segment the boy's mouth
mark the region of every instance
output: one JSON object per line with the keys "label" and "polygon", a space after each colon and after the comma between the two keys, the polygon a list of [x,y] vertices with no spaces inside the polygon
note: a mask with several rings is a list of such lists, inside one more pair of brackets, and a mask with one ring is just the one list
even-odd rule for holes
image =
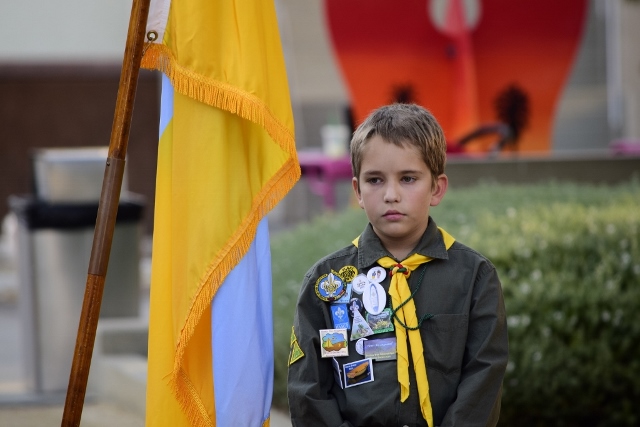
{"label": "boy's mouth", "polygon": [[385,212],[383,216],[385,219],[392,220],[396,220],[402,218],[404,215],[402,213],[395,210],[389,210]]}

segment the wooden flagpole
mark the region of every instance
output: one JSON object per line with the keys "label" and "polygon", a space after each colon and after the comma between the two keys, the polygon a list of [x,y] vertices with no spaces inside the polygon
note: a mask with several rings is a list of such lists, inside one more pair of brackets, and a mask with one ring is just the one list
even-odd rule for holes
{"label": "wooden flagpole", "polygon": [[94,234],[93,244],[89,264],[84,297],[61,426],[66,427],[79,426],[83,407],[104,287],[124,172],[124,167],[134,102],[143,49],[150,0],[133,0],[122,68],[119,85],[108,155],[106,163]]}

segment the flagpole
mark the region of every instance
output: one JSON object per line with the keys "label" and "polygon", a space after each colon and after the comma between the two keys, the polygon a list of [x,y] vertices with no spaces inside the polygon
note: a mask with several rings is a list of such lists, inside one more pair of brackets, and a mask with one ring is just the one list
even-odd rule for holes
{"label": "flagpole", "polygon": [[83,303],[61,426],[64,427],[79,426],[82,413],[103,293],[106,274],[114,231],[124,171],[124,167],[134,102],[143,49],[150,0],[133,0],[121,74],[117,97],[108,155],[106,163],[94,234],[93,244],[89,264]]}

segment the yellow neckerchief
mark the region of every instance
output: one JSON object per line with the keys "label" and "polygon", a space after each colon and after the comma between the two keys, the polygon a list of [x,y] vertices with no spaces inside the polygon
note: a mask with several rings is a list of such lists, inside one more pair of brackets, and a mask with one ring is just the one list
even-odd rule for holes
{"label": "yellow neckerchief", "polygon": [[[392,308],[395,314],[394,320],[397,342],[397,371],[401,394],[401,403],[409,397],[409,388],[407,336],[407,331],[403,325],[411,327],[418,327],[418,321],[415,306],[407,280],[411,272],[424,263],[430,262],[433,258],[417,254],[413,254],[399,264],[389,256],[378,259],[378,264],[387,269],[391,269],[391,282],[388,290],[392,300]],[[419,328],[407,330],[412,356],[422,414],[429,426],[433,427],[433,416],[429,393],[429,387],[422,343]],[[447,251],[456,240],[439,226]],[[359,236],[352,243],[358,248]]]}

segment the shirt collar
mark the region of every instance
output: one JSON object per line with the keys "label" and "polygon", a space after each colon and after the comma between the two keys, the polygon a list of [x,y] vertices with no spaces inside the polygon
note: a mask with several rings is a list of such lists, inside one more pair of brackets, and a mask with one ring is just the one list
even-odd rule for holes
{"label": "shirt collar", "polygon": [[[378,259],[386,256],[394,258],[384,247],[373,229],[371,224],[369,223],[359,238],[358,247],[358,263],[360,268],[366,268],[376,263]],[[448,255],[442,235],[433,219],[429,217],[428,225],[421,239],[415,248],[410,252],[408,256],[416,253],[425,256],[436,259],[448,259]]]}

